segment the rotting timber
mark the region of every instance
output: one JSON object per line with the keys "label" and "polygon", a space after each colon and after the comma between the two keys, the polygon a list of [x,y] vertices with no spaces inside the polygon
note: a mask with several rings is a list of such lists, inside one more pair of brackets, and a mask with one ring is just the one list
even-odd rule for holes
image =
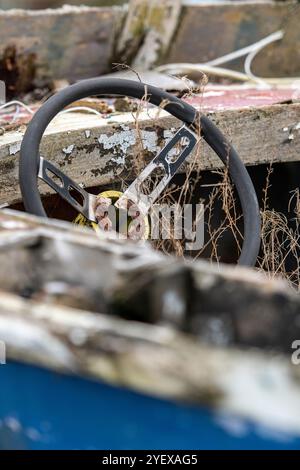
{"label": "rotting timber", "polygon": [[[8,359],[41,366],[61,373],[74,374],[132,388],[144,393],[203,405],[275,426],[298,433],[300,402],[292,414],[287,403],[299,396],[299,368],[291,366],[289,355],[290,342],[299,329],[299,297],[290,291],[285,283],[267,279],[246,269],[221,267],[217,270],[205,262],[186,263],[166,257],[152,250],[148,245],[138,246],[110,239],[101,239],[91,232],[49,220],[43,221],[27,215],[5,210],[0,215],[1,302],[0,313],[0,336],[7,346]],[[266,402],[265,413],[253,403],[250,407],[247,395],[248,386],[259,395],[259,404]],[[273,378],[269,388],[265,389],[263,377],[267,378],[270,373]],[[175,320],[173,313],[174,296],[178,307]]]}

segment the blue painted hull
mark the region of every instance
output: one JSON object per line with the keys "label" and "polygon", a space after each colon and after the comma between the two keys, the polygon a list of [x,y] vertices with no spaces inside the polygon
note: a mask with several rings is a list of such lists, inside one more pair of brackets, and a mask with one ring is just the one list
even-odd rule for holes
{"label": "blue painted hull", "polygon": [[300,437],[272,432],[257,425],[237,419],[221,417],[203,408],[178,404],[79,378],[60,375],[46,370],[15,363],[0,367],[0,448],[7,449],[143,449],[157,450],[162,449],[300,449]]}

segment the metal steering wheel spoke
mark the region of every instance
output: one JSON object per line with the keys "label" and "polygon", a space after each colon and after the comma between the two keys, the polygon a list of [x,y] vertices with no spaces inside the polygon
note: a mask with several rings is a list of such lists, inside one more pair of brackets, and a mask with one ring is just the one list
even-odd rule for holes
{"label": "metal steering wheel spoke", "polygon": [[79,212],[92,222],[96,222],[94,211],[96,200],[96,196],[90,194],[86,191],[54,165],[50,162],[42,157],[40,156],[38,176],[77,211]]}
{"label": "metal steering wheel spoke", "polygon": [[[148,165],[128,188],[117,202],[116,207],[121,208],[126,207],[129,200],[137,205],[144,215],[148,213],[151,207],[157,200],[163,191],[186,160],[188,158],[198,142],[200,137],[198,136],[186,126],[182,126],[179,130],[161,151]],[[159,182],[150,194],[144,194],[143,186],[146,181],[158,169],[163,169],[163,176]],[[178,155],[176,147],[181,144]]]}

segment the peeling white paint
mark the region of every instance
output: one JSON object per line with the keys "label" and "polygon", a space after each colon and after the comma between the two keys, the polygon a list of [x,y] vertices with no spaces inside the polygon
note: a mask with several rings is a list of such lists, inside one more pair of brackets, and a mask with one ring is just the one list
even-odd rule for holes
{"label": "peeling white paint", "polygon": [[70,146],[63,149],[63,152],[67,155],[71,155],[75,147],[75,145],[74,144],[70,145]]}
{"label": "peeling white paint", "polygon": [[125,130],[127,131],[122,131],[109,136],[107,134],[103,134],[98,138],[98,142],[102,145],[105,150],[113,149],[113,153],[116,154],[120,152],[120,151],[124,154],[126,154],[128,149],[129,148],[136,144],[136,139],[135,134],[133,130]]}
{"label": "peeling white paint", "polygon": [[[98,138],[98,142],[102,145],[105,150],[113,149],[113,153],[118,155],[117,162],[124,162],[124,157],[127,153],[128,149],[136,144],[137,140],[135,130],[131,129],[127,126],[121,126],[123,130],[121,132],[108,136],[107,134],[103,134]],[[141,135],[143,146],[146,150],[154,153],[160,150],[160,146],[158,144],[158,137],[156,131],[150,131],[142,130]]]}
{"label": "peeling white paint", "polygon": [[111,158],[111,162],[112,161],[118,165],[125,165],[125,155],[122,155],[118,157]]}
{"label": "peeling white paint", "polygon": [[300,122],[298,122],[298,123],[294,125],[289,128],[290,127],[285,127],[283,128],[283,132],[289,132],[288,140],[294,140],[294,136],[293,131],[299,131],[300,129]]}
{"label": "peeling white paint", "polygon": [[158,137],[156,132],[154,131],[147,131],[143,130],[141,133],[142,137],[143,145],[145,149],[151,152],[156,152],[160,150],[160,148],[158,145]]}
{"label": "peeling white paint", "polygon": [[166,141],[167,141],[174,137],[174,133],[176,132],[176,128],[172,127],[174,128],[169,129],[165,129],[164,132],[164,139],[166,139]]}
{"label": "peeling white paint", "polygon": [[[129,126],[121,125],[122,131],[112,135],[102,134],[98,139],[99,144],[101,144],[105,150],[112,150],[112,154],[117,155],[110,160],[114,162],[119,165],[124,165],[125,163],[127,153],[129,149],[136,145],[137,141],[136,133],[135,129],[130,129]],[[142,130],[141,133],[142,144],[144,149],[154,154],[160,151],[160,147],[158,144],[158,134],[154,131]],[[170,139],[173,135],[171,132]]]}
{"label": "peeling white paint", "polygon": [[20,151],[21,147],[21,142],[16,142],[18,143],[13,143],[15,144],[10,145],[9,150],[10,155],[15,155]]}

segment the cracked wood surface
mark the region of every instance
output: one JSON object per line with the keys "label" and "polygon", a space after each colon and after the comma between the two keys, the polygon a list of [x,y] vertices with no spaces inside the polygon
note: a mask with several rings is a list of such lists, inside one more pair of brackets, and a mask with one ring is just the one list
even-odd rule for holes
{"label": "cracked wood surface", "polygon": [[253,270],[225,265],[212,265],[206,261],[188,262],[176,257],[166,256],[150,247],[149,243],[139,244],[113,239],[102,231],[98,236],[91,230],[83,230],[68,223],[58,223],[52,219],[39,219],[23,213],[5,210],[0,212],[0,277],[2,290],[48,305],[65,306],[98,313],[110,314],[136,321],[168,325],[176,330],[188,333],[200,341],[218,346],[231,346],[256,347],[275,350],[290,354],[292,342],[300,336],[300,296],[281,279],[268,279],[264,274]]}
{"label": "cracked wood surface", "polygon": [[[158,115],[155,109],[139,114],[140,134],[136,132],[136,123],[131,113],[123,113],[111,116],[105,119],[89,114],[69,113],[56,118],[48,129],[41,146],[41,154],[52,161],[76,181],[90,187],[134,178],[133,160],[138,158],[142,166],[154,157],[179,126],[180,122],[163,111]],[[210,116],[234,145],[246,165],[253,165],[265,163],[299,161],[300,149],[300,103],[253,106],[253,100],[244,102],[245,106],[234,109],[219,109],[224,97],[220,97],[219,101],[209,105]],[[18,168],[19,152],[25,128],[23,126],[19,130],[6,132],[0,138],[0,204],[12,203],[20,200],[18,181]],[[191,160],[202,169],[208,170],[220,167],[221,163],[207,145],[201,143]],[[205,103],[201,97],[198,102],[193,101],[194,106],[205,107]],[[49,187],[41,186],[42,195],[49,193]],[[241,106],[240,97],[238,102]]]}
{"label": "cracked wood surface", "polygon": [[[205,262],[188,264],[152,251],[148,245],[141,245],[98,238],[93,232],[73,227],[69,224],[40,219],[12,211],[1,211],[0,216],[0,276],[2,290],[0,294],[0,339],[6,343],[8,359],[32,364],[64,373],[89,377],[149,394],[204,405],[286,431],[300,433],[299,368],[291,365],[289,353],[285,355],[251,348],[256,345],[255,334],[250,342],[221,342],[206,334],[208,329],[194,324],[191,334],[171,320],[179,300],[166,295],[172,290],[182,297],[186,293],[180,287],[188,273],[192,273],[194,295],[189,295],[186,315],[205,319],[209,312],[214,323],[218,317],[217,303],[221,301],[223,310],[230,306],[229,316],[239,316],[240,336],[254,333],[253,327],[268,335],[271,330],[282,332],[278,316],[293,329],[293,336],[297,336],[297,318],[299,314],[299,297],[279,280],[269,280],[249,269],[217,267]],[[158,312],[165,317],[152,324],[134,321],[135,313],[125,319],[108,309],[114,297],[120,298],[121,292],[135,300],[137,307],[147,308],[146,298],[151,296]],[[89,310],[92,299],[97,300],[97,309]],[[251,309],[243,310],[251,297]],[[142,294],[144,302],[138,302],[138,293]],[[249,401],[249,393],[257,399]],[[157,302],[159,297],[166,300],[162,303]],[[260,320],[254,313],[260,311]],[[130,288],[135,281],[135,289]]]}

